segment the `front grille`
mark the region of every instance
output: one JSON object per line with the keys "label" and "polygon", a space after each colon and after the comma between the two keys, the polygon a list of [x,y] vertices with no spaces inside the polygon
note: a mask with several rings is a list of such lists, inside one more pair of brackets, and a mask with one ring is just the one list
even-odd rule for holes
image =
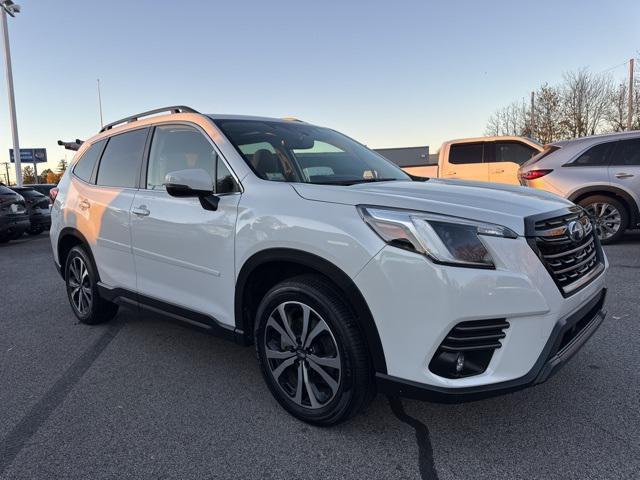
{"label": "front grille", "polygon": [[504,319],[491,319],[489,320],[466,321],[458,324],[452,328],[442,342],[431,360],[429,368],[433,373],[446,378],[457,378],[477,375],[485,371],[492,357],[494,351],[502,346],[501,340],[506,336],[505,329],[509,328],[509,323]]}
{"label": "front grille", "polygon": [[601,248],[591,221],[587,214],[581,208],[574,208],[563,215],[539,220],[534,223],[532,247],[536,250],[541,260],[559,288],[564,295],[570,295],[586,285],[598,275],[603,268]]}

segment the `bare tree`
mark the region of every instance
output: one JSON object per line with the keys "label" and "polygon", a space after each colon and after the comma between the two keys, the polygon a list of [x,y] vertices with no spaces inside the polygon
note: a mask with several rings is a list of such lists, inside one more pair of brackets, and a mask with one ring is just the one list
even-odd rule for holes
{"label": "bare tree", "polygon": [[529,125],[527,120],[529,114],[525,105],[514,102],[509,105],[494,112],[489,119],[484,134],[493,136],[512,135],[520,136],[524,135],[528,135]]}
{"label": "bare tree", "polygon": [[609,108],[611,81],[607,75],[589,73],[585,68],[578,71],[565,74],[562,89],[562,117],[560,124],[564,135],[571,138],[595,134],[599,132]]}
{"label": "bare tree", "polygon": [[553,142],[562,139],[562,130],[560,125],[562,112],[562,99],[560,90],[545,83],[537,90],[535,95],[536,101],[534,109],[536,118],[534,136],[538,141],[544,144]]}

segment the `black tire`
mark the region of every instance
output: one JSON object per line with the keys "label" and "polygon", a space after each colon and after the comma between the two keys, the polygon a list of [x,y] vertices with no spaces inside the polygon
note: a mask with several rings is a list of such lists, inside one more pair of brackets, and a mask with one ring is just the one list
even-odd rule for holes
{"label": "black tire", "polygon": [[34,228],[31,228],[27,230],[27,233],[32,236],[38,235],[42,233],[44,230],[44,228],[42,227],[38,227]]}
{"label": "black tire", "polygon": [[3,236],[1,237],[0,238],[0,244],[3,243],[7,243],[11,240],[9,236]]}
{"label": "black tire", "polygon": [[[261,370],[268,387],[276,399],[289,413],[303,421],[320,426],[329,426],[348,419],[362,410],[375,395],[373,376],[368,350],[354,316],[339,292],[330,282],[319,276],[303,275],[282,282],[273,287],[260,302],[255,320],[254,337],[257,355]],[[288,310],[309,307],[311,312],[306,336],[311,342],[306,350],[310,357],[300,351],[304,346],[301,338],[304,334],[301,318],[298,328],[294,329],[293,321],[289,324],[300,345],[292,357],[296,363],[286,368],[278,378],[297,379],[295,388],[291,388],[292,395],[288,394],[272,372],[287,361],[267,357],[267,343],[272,342],[275,329],[267,324],[272,314],[279,316],[276,312],[277,306],[286,304]],[[324,382],[317,369],[320,365],[312,360],[337,360],[340,368],[321,367],[325,373],[331,373],[336,389],[319,388]],[[305,372],[304,378],[314,385],[297,387],[302,376],[301,369]],[[284,343],[281,336],[277,349],[294,350],[294,346],[283,347]],[[322,322],[320,333],[313,337],[313,323],[317,327]],[[301,397],[293,391],[300,387]],[[335,351],[324,356],[321,351],[326,354],[327,349]],[[312,391],[316,404],[315,408],[311,399]],[[269,347],[271,356],[274,351]]]}
{"label": "black tire", "polygon": [[[611,244],[617,242],[624,235],[629,223],[629,214],[625,205],[613,197],[605,195],[592,195],[581,200],[577,203],[587,210],[587,211],[594,220],[599,239],[602,244]],[[600,227],[605,218],[598,218],[598,214],[601,210],[600,205],[608,205],[619,213],[619,219],[620,223],[618,229],[612,234],[606,231],[606,228],[611,228],[611,224],[605,224],[604,227]]]}
{"label": "black tire", "polygon": [[[67,257],[64,270],[67,294],[73,313],[83,323],[92,325],[105,322],[113,318],[118,310],[118,305],[101,298],[97,287],[98,277],[92,260],[83,247],[75,246],[70,251]],[[86,273],[81,266],[86,269]]]}
{"label": "black tire", "polygon": [[15,231],[9,235],[9,239],[12,240],[17,240],[21,238],[24,234],[24,231]]}

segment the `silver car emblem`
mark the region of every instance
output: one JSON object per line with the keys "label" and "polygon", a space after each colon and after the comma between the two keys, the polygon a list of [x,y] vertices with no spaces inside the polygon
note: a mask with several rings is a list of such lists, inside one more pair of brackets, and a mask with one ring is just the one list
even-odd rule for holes
{"label": "silver car emblem", "polygon": [[567,225],[566,230],[569,237],[573,242],[578,242],[582,240],[585,236],[585,227],[581,222],[577,221],[572,221]]}

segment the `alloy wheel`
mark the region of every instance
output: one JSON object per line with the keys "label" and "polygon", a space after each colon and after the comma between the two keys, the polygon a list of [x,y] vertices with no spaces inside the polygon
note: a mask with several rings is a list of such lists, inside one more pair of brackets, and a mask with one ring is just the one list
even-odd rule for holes
{"label": "alloy wheel", "polygon": [[93,297],[91,281],[87,267],[84,261],[81,257],[75,256],[70,262],[67,285],[70,299],[75,309],[83,316],[88,314],[91,310]]}
{"label": "alloy wheel", "polygon": [[289,399],[299,406],[310,409],[320,408],[328,404],[337,394],[341,379],[342,365],[336,340],[329,326],[317,312],[304,303],[290,301],[279,304],[271,313],[266,323],[263,340],[267,366],[272,377]]}
{"label": "alloy wheel", "polygon": [[603,202],[597,202],[585,206],[586,211],[594,221],[597,233],[600,240],[606,240],[614,236],[619,231],[622,221],[622,216],[619,210],[613,205]]}

